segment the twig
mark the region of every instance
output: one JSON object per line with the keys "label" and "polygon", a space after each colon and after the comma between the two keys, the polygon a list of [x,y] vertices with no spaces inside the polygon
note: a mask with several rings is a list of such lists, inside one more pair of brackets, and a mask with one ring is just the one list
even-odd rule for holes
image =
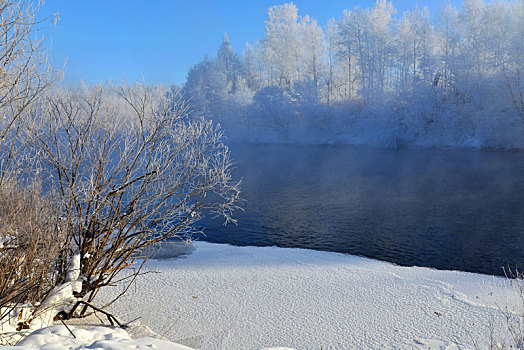
{"label": "twig", "polygon": [[124,329],[128,327],[127,326],[118,321],[118,320],[115,316],[108,312],[89,303],[85,301],[81,300],[78,300],[80,301],[77,301],[72,310],[74,310],[81,304],[91,308],[94,310],[99,312],[105,315],[112,326],[114,326],[115,321],[116,323],[119,327]]}
{"label": "twig", "polygon": [[76,339],[76,337],[72,331],[67,325],[62,318],[59,318],[60,321],[66,328],[75,339]]}

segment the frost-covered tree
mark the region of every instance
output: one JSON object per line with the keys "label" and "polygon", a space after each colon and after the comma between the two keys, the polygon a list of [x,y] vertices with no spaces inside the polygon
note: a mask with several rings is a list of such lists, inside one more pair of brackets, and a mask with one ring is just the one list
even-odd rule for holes
{"label": "frost-covered tree", "polygon": [[335,82],[335,72],[336,62],[335,57],[337,50],[337,42],[338,36],[336,23],[334,18],[331,18],[328,22],[326,29],[326,38],[327,56],[328,60],[327,65],[327,75],[326,80],[327,90],[326,97],[327,103],[329,106],[333,98],[336,83]]}
{"label": "frost-covered tree", "polygon": [[242,63],[240,58],[237,54],[233,53],[233,51],[229,37],[225,33],[223,39],[223,40],[219,47],[216,58],[216,70],[223,73],[226,77],[228,89],[228,93],[235,93],[237,89],[237,85],[242,73]]}
{"label": "frost-covered tree", "polygon": [[325,49],[324,34],[322,28],[318,26],[317,21],[305,15],[300,22],[300,35],[302,39],[302,57],[303,67],[300,69],[304,72],[303,76],[303,80],[307,80],[311,81],[313,86],[318,90],[324,71],[325,63]]}
{"label": "frost-covered tree", "polygon": [[255,94],[252,109],[252,114],[251,119],[254,121],[251,123],[260,128],[265,128],[277,133],[282,139],[287,140],[289,139],[291,120],[296,116],[296,104],[288,89],[281,88],[277,86],[269,86],[262,89]]}
{"label": "frost-covered tree", "polygon": [[262,68],[261,49],[258,42],[253,45],[246,43],[243,51],[242,60],[243,75],[245,78],[247,85],[249,89],[254,91],[259,89],[263,86],[264,82],[263,67]]}
{"label": "frost-covered tree", "polygon": [[209,59],[206,57],[203,61],[197,64],[190,69],[187,75],[186,82],[184,86],[184,93],[192,105],[196,114],[200,116],[214,116],[221,107],[227,98],[232,86],[228,80],[227,72],[223,69],[220,69],[215,59]]}
{"label": "frost-covered tree", "polygon": [[505,58],[501,60],[501,67],[503,74],[505,85],[509,93],[515,109],[524,122],[524,1],[510,3],[509,10],[510,16],[508,16],[507,24],[508,30],[500,35],[506,39],[505,44],[508,54]]}
{"label": "frost-covered tree", "polygon": [[461,54],[463,62],[462,70],[468,75],[477,79],[484,77],[487,72],[488,46],[486,31],[490,30],[484,24],[485,3],[484,0],[464,0],[459,18],[461,27],[462,38],[461,43]]}
{"label": "frost-covered tree", "polygon": [[437,17],[436,26],[436,48],[438,52],[439,61],[438,66],[438,73],[435,77],[434,82],[434,86],[440,86],[445,90],[450,89],[454,83],[454,69],[457,58],[457,53],[459,48],[460,36],[458,24],[458,10],[452,6],[450,2],[446,1],[441,8]]}
{"label": "frost-covered tree", "polygon": [[27,121],[27,115],[31,113],[31,108],[44,92],[49,89],[58,78],[58,73],[54,72],[48,60],[48,52],[47,29],[54,22],[54,18],[39,20],[37,17],[40,6],[40,1],[33,2],[18,0],[1,0],[0,5],[0,144],[0,186],[8,175],[18,171],[17,157],[22,145],[19,140]]}
{"label": "frost-covered tree", "polygon": [[404,14],[396,29],[396,43],[398,78],[398,87],[404,90],[412,90],[420,82],[425,83],[432,82],[435,68],[431,44],[432,45],[434,36],[427,8],[420,10],[417,6],[413,11],[409,11]]}
{"label": "frost-covered tree", "polygon": [[194,225],[207,210],[229,221],[239,199],[239,183],[231,179],[229,149],[224,145],[221,130],[210,121],[188,119],[186,102],[179,96],[158,86],[130,85],[85,87],[81,89],[55,91],[41,106],[41,113],[35,115],[31,132],[32,143],[38,150],[43,163],[48,188],[55,188],[59,195],[67,241],[66,249],[58,256],[57,287],[44,298],[33,318],[73,317],[78,312],[84,314],[100,289],[115,283],[124,269],[135,265],[148,247],[169,238],[187,239],[195,230]]}
{"label": "frost-covered tree", "polygon": [[300,68],[302,68],[304,55],[303,41],[301,37],[301,25],[297,7],[292,3],[281,5],[273,6],[268,9],[268,19],[265,23],[265,36],[262,42],[264,53],[263,58],[268,81],[269,85],[275,85],[285,88],[290,88],[295,81],[301,80],[303,76]]}
{"label": "frost-covered tree", "polygon": [[357,63],[364,60],[364,36],[366,25],[366,15],[364,11],[357,7],[351,11],[344,10],[342,18],[338,23],[338,34],[337,57],[344,69],[345,73],[344,85],[345,87],[344,96],[350,101],[352,96],[356,89],[355,82],[362,85],[365,68],[363,65]]}
{"label": "frost-covered tree", "polygon": [[339,22],[341,46],[340,55],[347,60],[348,82],[351,82],[352,60],[354,56],[358,69],[358,90],[360,94],[367,102],[377,98],[381,98],[388,89],[389,76],[394,50],[392,35],[393,16],[395,9],[391,3],[384,0],[377,0],[373,9],[364,10],[357,7],[352,11],[344,11],[343,19]]}
{"label": "frost-covered tree", "polygon": [[387,91],[388,73],[388,68],[393,58],[392,31],[393,15],[396,11],[392,3],[385,0],[377,0],[375,6],[369,11],[367,11],[367,17],[368,25],[364,35],[365,39],[364,48],[365,53],[361,60],[360,65],[367,67],[367,74],[365,74],[363,81],[363,92],[366,97],[372,99],[379,98]]}
{"label": "frost-covered tree", "polygon": [[191,102],[192,116],[203,117],[221,124],[229,135],[235,134],[236,130],[246,125],[247,106],[252,103],[255,90],[262,86],[263,81],[260,75],[260,62],[257,57],[259,53],[258,48],[248,45],[245,49],[245,56],[242,58],[234,52],[227,34],[224,34],[223,40],[219,46],[216,57],[206,58],[201,62],[192,67],[188,73],[186,82],[182,90],[184,95]]}

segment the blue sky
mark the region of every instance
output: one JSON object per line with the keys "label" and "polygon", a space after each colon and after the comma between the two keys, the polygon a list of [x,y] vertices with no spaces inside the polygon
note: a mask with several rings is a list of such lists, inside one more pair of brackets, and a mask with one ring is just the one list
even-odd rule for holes
{"label": "blue sky", "polygon": [[[255,0],[251,1],[229,0],[216,1],[202,0],[64,0],[46,0],[40,12],[41,17],[58,12],[60,19],[51,32],[52,46],[52,60],[55,65],[61,65],[67,60],[64,84],[69,85],[75,84],[82,80],[88,83],[111,81],[116,82],[125,78],[130,81],[142,81],[164,84],[184,83],[187,70],[206,55],[214,56],[225,31],[230,36],[234,50],[240,53],[247,42],[251,43],[263,37],[268,7],[289,1]],[[324,26],[331,17],[339,18],[344,10],[359,5],[364,8],[373,6],[375,0],[333,0],[327,1],[306,0],[294,2],[299,9],[299,16],[310,15]],[[428,6],[433,16],[443,1],[439,0],[416,1],[412,0],[392,0],[399,13],[414,8],[417,3],[420,7]],[[461,0],[451,0],[454,5],[460,5]]]}

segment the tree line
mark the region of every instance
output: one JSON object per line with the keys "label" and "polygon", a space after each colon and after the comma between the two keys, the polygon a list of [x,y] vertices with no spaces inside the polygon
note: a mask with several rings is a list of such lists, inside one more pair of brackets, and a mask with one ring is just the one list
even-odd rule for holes
{"label": "tree line", "polygon": [[[523,141],[506,133],[515,126],[516,119],[524,120],[524,1],[503,1],[465,0],[459,10],[445,1],[432,17],[427,8],[416,8],[398,15],[391,1],[377,0],[373,8],[355,7],[332,19],[323,27],[308,15],[300,16],[297,6],[292,3],[269,7],[264,38],[246,46],[241,55],[233,51],[229,38],[225,35],[215,58],[206,58],[189,70],[183,91],[190,98],[195,114],[213,117],[229,127],[231,133],[268,130],[284,141],[320,142],[334,138],[338,123],[358,124],[365,130],[361,134],[373,134],[372,126],[361,125],[370,114],[369,108],[386,107],[384,118],[398,118],[403,111],[405,119],[412,113],[419,114],[419,120],[401,120],[394,124],[395,138],[417,143],[423,138],[443,144],[452,143],[462,146],[479,142],[485,147],[511,146]],[[456,128],[464,129],[462,134],[437,126],[444,132],[455,134],[452,141],[434,141],[434,135],[424,134],[425,129],[435,128],[436,121],[447,124],[448,114],[459,114],[467,120],[454,121]],[[475,113],[484,113],[486,109],[501,123],[499,133],[506,135],[488,140],[484,134],[492,125],[476,119]],[[327,130],[320,139],[311,134],[311,129],[318,123]],[[379,134],[392,126],[379,119],[374,131]],[[356,131],[345,125],[345,135],[356,135]],[[326,122],[312,121],[312,112]],[[339,142],[351,142],[348,138],[338,137]],[[293,135],[296,129],[303,129],[299,134]],[[399,111],[394,117],[391,109]]]}

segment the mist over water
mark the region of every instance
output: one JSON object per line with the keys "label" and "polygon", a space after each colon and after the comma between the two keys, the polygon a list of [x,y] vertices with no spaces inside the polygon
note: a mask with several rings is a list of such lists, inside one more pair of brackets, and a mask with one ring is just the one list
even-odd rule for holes
{"label": "mist over water", "polygon": [[524,153],[403,149],[376,149],[346,146],[249,145],[232,145],[232,156],[236,162],[234,173],[237,178],[243,177],[244,212],[237,212],[238,225],[224,225],[219,221],[207,219],[202,223],[206,236],[200,240],[238,245],[296,247],[361,255],[408,266],[412,265],[502,275],[504,267],[522,267],[524,260]]}

